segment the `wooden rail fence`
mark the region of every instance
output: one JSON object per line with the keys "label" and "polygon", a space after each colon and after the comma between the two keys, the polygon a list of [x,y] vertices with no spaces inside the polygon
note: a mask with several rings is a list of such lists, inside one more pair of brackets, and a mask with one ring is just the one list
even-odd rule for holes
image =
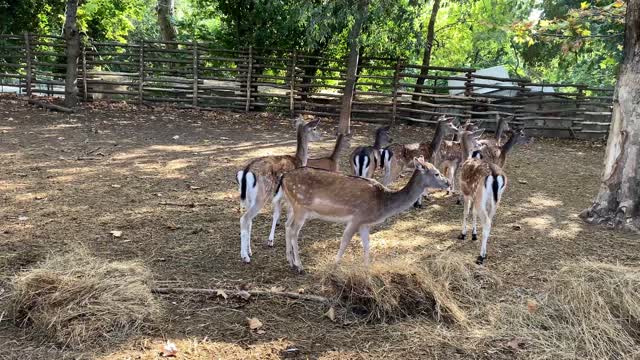
{"label": "wooden rail fence", "polygon": [[[108,99],[139,104],[172,103],[178,106],[202,109],[229,109],[241,111],[268,111],[338,117],[345,78],[346,60],[315,56],[294,50],[249,48],[243,49],[221,49],[208,42],[177,42],[145,41],[134,43],[84,42],[78,67],[78,85],[81,98],[85,100]],[[423,67],[399,58],[362,58],[359,68],[352,111],[352,120],[385,123],[404,122],[414,124],[431,124],[441,114],[453,115],[463,119],[472,118],[492,129],[501,116],[515,116],[514,120],[539,135],[568,137],[602,137],[607,134],[611,112],[613,89],[581,84],[562,84],[534,83],[526,79],[503,78],[477,74],[476,69],[430,66],[423,85],[415,84]],[[17,92],[29,95],[64,95],[65,40],[58,36],[24,34],[20,35],[0,35],[0,92]]]}

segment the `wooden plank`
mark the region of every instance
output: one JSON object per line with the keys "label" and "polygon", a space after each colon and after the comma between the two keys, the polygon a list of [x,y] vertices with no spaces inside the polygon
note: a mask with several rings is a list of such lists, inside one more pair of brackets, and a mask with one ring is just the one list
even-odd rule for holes
{"label": "wooden plank", "polygon": [[32,96],[32,63],[31,59],[30,40],[29,32],[25,32],[24,35],[25,46],[26,66],[26,88],[27,96],[30,97]]}
{"label": "wooden plank", "polygon": [[295,50],[292,55],[290,75],[289,83],[290,82],[289,102],[290,116],[293,118],[295,114],[295,87],[296,71],[295,73],[297,58],[297,53]]}
{"label": "wooden plank", "polygon": [[88,100],[87,85],[87,78],[86,76],[87,72],[86,53],[86,49],[84,45],[83,44],[81,52],[82,60],[82,71],[83,91],[83,100],[86,102]]}
{"label": "wooden plank", "polygon": [[250,108],[251,96],[251,85],[252,77],[251,79],[252,71],[252,48],[250,45],[249,49],[248,60],[248,68],[246,84],[246,99],[245,112],[248,112]]}
{"label": "wooden plank", "polygon": [[192,57],[193,57],[192,61],[193,67],[193,86],[192,105],[196,107],[198,106],[198,85],[199,87],[198,78],[199,71],[198,66],[198,44],[194,39],[193,44],[193,53]]}

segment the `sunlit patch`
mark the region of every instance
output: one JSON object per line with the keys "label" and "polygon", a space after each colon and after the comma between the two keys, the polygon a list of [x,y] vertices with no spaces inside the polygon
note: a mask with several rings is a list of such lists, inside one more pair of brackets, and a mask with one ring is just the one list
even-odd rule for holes
{"label": "sunlit patch", "polygon": [[551,198],[547,196],[540,193],[536,193],[528,198],[527,201],[529,204],[536,208],[540,208],[561,207],[563,204],[563,202],[555,198]]}

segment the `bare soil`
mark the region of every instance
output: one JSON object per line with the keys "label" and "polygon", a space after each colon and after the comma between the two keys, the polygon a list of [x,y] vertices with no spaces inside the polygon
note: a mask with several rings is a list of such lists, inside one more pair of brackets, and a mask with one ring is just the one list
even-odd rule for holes
{"label": "bare soil", "polygon": [[[278,228],[275,248],[264,247],[271,221],[269,209],[257,217],[253,227],[253,262],[246,266],[239,257],[239,203],[235,174],[250,158],[295,151],[295,133],[288,119],[271,114],[253,113],[203,112],[165,108],[139,108],[118,104],[95,104],[70,115],[40,110],[12,97],[0,101],[0,302],[8,296],[12,276],[51,255],[83,244],[99,257],[115,260],[138,259],[152,270],[157,286],[211,288],[280,288],[312,294],[322,294],[316,271],[321,263],[336,253],[343,226],[312,220],[302,230],[301,252],[307,272],[301,276],[289,270],[284,253],[284,226]],[[159,330],[106,348],[94,349],[83,354],[44,343],[17,326],[0,308],[0,358],[102,358],[106,359],[157,358],[164,340],[176,341],[182,358],[264,359],[285,357],[334,359],[423,358],[527,358],[526,347],[514,349],[506,339],[492,337],[489,329],[448,328],[427,318],[413,318],[391,324],[370,324],[360,321],[331,321],[322,315],[327,309],[318,304],[274,297],[241,301],[201,295],[162,295],[167,314]],[[605,150],[602,143],[537,138],[533,144],[515,149],[506,166],[509,184],[495,222],[486,269],[501,280],[500,286],[486,297],[492,302],[526,303],[526,299],[540,295],[550,274],[556,272],[563,261],[589,260],[638,266],[640,259],[637,236],[585,225],[577,214],[589,205],[597,189]],[[480,250],[477,242],[457,240],[463,210],[454,198],[439,194],[422,209],[412,209],[376,227],[371,237],[373,261],[409,254],[420,255],[449,251],[462,254],[472,263]],[[398,126],[393,129],[393,139],[399,142],[428,141],[433,133],[429,128]],[[324,142],[311,144],[313,157],[331,152],[336,124],[328,119],[320,124],[328,135]],[[353,124],[353,146],[371,143],[375,125]],[[361,261],[361,246],[355,237],[345,261]],[[254,317],[264,322],[263,335],[249,330],[246,319]],[[346,153],[342,155],[342,172],[349,172]],[[110,231],[123,231],[119,238]]]}

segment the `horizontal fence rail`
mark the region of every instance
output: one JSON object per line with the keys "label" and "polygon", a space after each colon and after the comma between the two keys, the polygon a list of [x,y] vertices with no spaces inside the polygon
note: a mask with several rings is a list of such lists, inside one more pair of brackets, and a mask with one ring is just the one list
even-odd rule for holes
{"label": "horizontal fence rail", "polygon": [[[279,49],[222,49],[208,42],[176,42],[142,41],[136,43],[92,42],[84,41],[78,65],[78,85],[80,97],[85,101],[102,99],[141,104],[173,103],[177,106],[204,109],[228,109],[242,111],[270,111],[283,113],[338,117],[345,80],[346,60],[312,55],[300,51]],[[449,115],[481,122],[483,127],[493,129],[501,116],[515,117],[512,121],[540,135],[566,137],[602,137],[607,134],[611,115],[613,89],[581,84],[534,83],[527,79],[479,75],[476,69],[416,65],[399,58],[365,58],[360,59],[352,109],[352,120],[383,123],[433,124],[439,115]],[[0,35],[0,92],[14,92],[28,95],[63,96],[66,69],[65,42],[62,37],[31,34],[17,35]]]}

